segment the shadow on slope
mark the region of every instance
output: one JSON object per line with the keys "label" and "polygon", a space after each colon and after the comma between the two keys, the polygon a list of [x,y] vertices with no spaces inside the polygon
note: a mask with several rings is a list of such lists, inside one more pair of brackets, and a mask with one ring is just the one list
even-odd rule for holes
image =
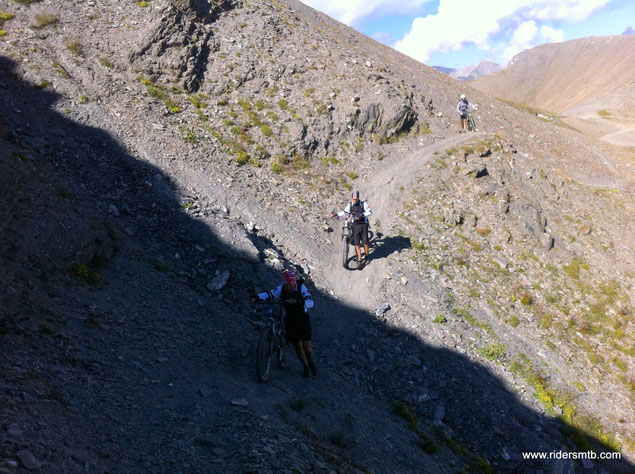
{"label": "shadow on slope", "polygon": [[[523,472],[544,467],[560,472],[573,466],[572,461],[522,461],[521,452],[564,450],[560,422],[528,408],[488,369],[455,352],[434,347],[359,310],[343,304],[311,284],[316,303],[313,318],[320,377],[307,384],[295,372],[297,361],[268,385],[257,384],[248,354],[257,336],[248,330],[247,288],[275,285],[278,275],[251,255],[227,247],[216,233],[228,217],[211,207],[207,221],[190,216],[175,183],[157,168],[130,155],[112,136],[102,130],[80,125],[54,111],[57,94],[30,86],[11,74],[16,64],[0,57],[0,104],[4,111],[2,139],[2,196],[14,196],[1,215],[9,222],[1,227],[1,264],[11,278],[0,280],[3,306],[0,362],[3,368],[0,412],[8,433],[0,434],[0,453],[13,459],[21,449],[28,448],[47,470],[78,471],[135,470],[209,472],[279,470],[293,468],[302,472],[318,469],[322,461],[348,472],[351,465],[381,471],[436,472],[449,459],[457,459],[450,469],[489,470],[488,459],[495,470]],[[311,417],[295,420],[280,409],[301,393],[314,393],[319,401],[306,408]],[[228,401],[238,394],[253,394],[265,414],[257,418],[244,406],[232,407]],[[385,258],[405,243],[398,237],[384,237],[375,257]],[[229,284],[211,293],[204,285],[229,270]],[[400,422],[400,432],[381,433],[387,419]],[[632,471],[632,465],[606,464],[609,469]],[[276,436],[278,445],[263,440]],[[256,247],[267,242],[251,240]]]}

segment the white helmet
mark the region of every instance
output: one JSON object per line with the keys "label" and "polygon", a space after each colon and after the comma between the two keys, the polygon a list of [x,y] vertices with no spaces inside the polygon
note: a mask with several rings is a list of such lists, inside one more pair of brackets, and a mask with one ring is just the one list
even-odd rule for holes
{"label": "white helmet", "polygon": [[466,99],[466,95],[465,94],[461,94],[460,99]]}

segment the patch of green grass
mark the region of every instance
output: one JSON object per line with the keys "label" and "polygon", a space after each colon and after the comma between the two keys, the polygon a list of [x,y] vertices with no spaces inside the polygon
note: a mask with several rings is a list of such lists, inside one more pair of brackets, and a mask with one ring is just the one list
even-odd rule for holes
{"label": "patch of green grass", "polygon": [[42,0],[12,0],[16,3],[24,5],[27,5],[41,1]]}
{"label": "patch of green grass", "polygon": [[309,97],[315,92],[315,88],[310,88],[304,91],[304,95],[307,97]]}
{"label": "patch of green grass", "polygon": [[201,109],[206,107],[207,105],[199,96],[193,95],[188,95],[188,99],[196,109]]}
{"label": "patch of green grass", "polygon": [[628,368],[628,366],[626,362],[622,359],[618,357],[616,357],[612,359],[612,361],[613,365],[623,372],[627,372]]}
{"label": "patch of green grass", "polygon": [[508,323],[513,327],[517,327],[520,323],[520,322],[517,316],[513,315],[509,318]]}
{"label": "patch of green grass", "polygon": [[274,134],[270,126],[264,124],[260,126],[260,129],[263,135],[267,137],[268,137]]}
{"label": "patch of green grass", "polygon": [[177,103],[172,100],[167,92],[164,87],[159,85],[154,85],[149,79],[137,78],[141,83],[146,86],[146,90],[149,95],[161,101],[171,113],[175,113],[176,114],[181,112],[181,110]]}
{"label": "patch of green grass", "polygon": [[487,332],[493,335],[493,330],[491,326],[486,322],[478,321],[470,312],[463,308],[459,307],[453,307],[452,310],[454,314],[465,319],[470,325],[482,328]]}
{"label": "patch of green grass", "polygon": [[304,157],[297,155],[295,155],[291,163],[292,167],[296,169],[303,169],[310,168],[311,165],[308,157]]}
{"label": "patch of green grass", "polygon": [[44,13],[35,15],[35,19],[37,23],[35,25],[31,25],[32,28],[37,29],[42,29],[48,26],[57,24],[59,22],[59,18],[53,14],[47,13]]}
{"label": "patch of green grass", "polygon": [[90,282],[95,283],[101,281],[101,277],[93,270],[89,266],[82,264],[75,264],[72,268],[74,274]]}
{"label": "patch of green grass", "polygon": [[521,296],[520,303],[526,306],[532,305],[534,301],[532,296],[528,293],[526,292]]}
{"label": "patch of green grass", "polygon": [[540,316],[540,326],[545,329],[549,329],[552,326],[553,322],[553,316],[550,314],[546,313],[542,313]]}
{"label": "patch of green grass", "polygon": [[271,156],[270,154],[262,145],[258,144],[256,147],[256,152],[259,156],[261,158],[265,159],[270,157]]}
{"label": "patch of green grass", "polygon": [[416,417],[410,410],[405,403],[401,402],[395,402],[393,405],[392,412],[406,421],[411,431],[418,433],[418,421]]}
{"label": "patch of green grass", "polygon": [[274,122],[275,122],[279,121],[279,117],[275,112],[271,111],[267,111],[266,115]]}
{"label": "patch of green grass", "polygon": [[450,156],[458,152],[457,148],[453,147],[452,148],[446,149],[445,152],[447,156]]}
{"label": "patch of green grass", "polygon": [[6,31],[2,28],[5,22],[14,18],[15,14],[9,12],[5,12],[0,10],[0,37],[4,37],[6,35]]}
{"label": "patch of green grass", "polygon": [[506,355],[506,351],[504,345],[500,343],[497,344],[491,343],[484,347],[477,348],[477,352],[482,356],[489,360],[495,361],[501,363]]}
{"label": "patch of green grass", "polygon": [[358,176],[356,172],[352,171],[348,173],[347,172],[347,176],[352,180],[355,180]]}
{"label": "patch of green grass", "polygon": [[611,116],[611,112],[610,112],[606,110],[602,109],[597,112],[598,114],[599,115],[603,117],[607,117]]}
{"label": "patch of green grass", "polygon": [[114,63],[107,58],[100,58],[99,61],[100,65],[107,68],[112,69],[113,69],[116,67]]}
{"label": "patch of green grass", "polygon": [[492,231],[488,228],[477,228],[476,231],[477,234],[483,237],[486,237],[490,235]]}
{"label": "patch of green grass", "polygon": [[473,465],[462,472],[481,472],[485,474],[493,474],[493,470],[487,460],[473,453],[472,453],[462,446],[441,429],[437,429],[437,433],[442,441],[453,451],[469,460]]}
{"label": "patch of green grass", "polygon": [[142,8],[148,7],[149,6],[149,2],[147,1],[140,1],[136,2],[136,5]]}
{"label": "patch of green grass", "polygon": [[444,325],[447,323],[447,319],[446,318],[443,314],[439,313],[438,313],[433,320],[434,323],[438,323],[439,324]]}
{"label": "patch of green grass", "polygon": [[42,80],[40,83],[35,85],[34,87],[37,89],[44,89],[48,87],[48,86],[52,84],[52,82],[48,80]]}
{"label": "patch of green grass", "polygon": [[580,276],[580,269],[588,270],[589,266],[581,260],[577,258],[573,258],[569,265],[563,265],[563,269],[567,275],[571,278],[575,280],[579,280]]}
{"label": "patch of green grass", "polygon": [[66,47],[73,55],[78,56],[83,54],[83,47],[81,43],[77,41],[67,43]]}
{"label": "patch of green grass", "polygon": [[411,247],[415,250],[419,252],[424,252],[426,249],[426,247],[424,243],[420,241],[415,240],[411,238],[410,241]]}
{"label": "patch of green grass", "polygon": [[287,110],[288,106],[288,102],[286,99],[282,99],[282,98],[278,100],[278,104],[281,109],[283,110]]}
{"label": "patch of green grass", "polygon": [[28,163],[30,160],[28,156],[26,154],[14,151],[13,153],[12,151],[12,156],[18,159],[24,163]]}
{"label": "patch of green grass", "polygon": [[248,111],[252,109],[252,104],[248,101],[243,99],[239,99],[237,103],[243,110]]}
{"label": "patch of green grass", "polygon": [[249,157],[246,152],[242,151],[238,152],[234,158],[234,160],[239,166],[243,166],[249,162]]}
{"label": "patch of green grass", "polygon": [[439,450],[439,446],[431,437],[424,433],[422,433],[417,443],[420,449],[421,449],[426,453],[432,455],[436,454]]}

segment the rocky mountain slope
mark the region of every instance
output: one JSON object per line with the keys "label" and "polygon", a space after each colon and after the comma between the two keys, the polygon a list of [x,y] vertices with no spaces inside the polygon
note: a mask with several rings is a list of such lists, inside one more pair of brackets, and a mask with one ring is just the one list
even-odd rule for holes
{"label": "rocky mountain slope", "polygon": [[510,63],[507,69],[496,74],[473,81],[470,85],[493,96],[541,110],[564,115],[568,124],[598,137],[616,133],[613,137],[608,137],[608,142],[623,146],[633,146],[635,142],[635,119],[632,106],[635,102],[635,88],[633,84],[633,71],[631,65],[635,59],[635,39],[631,36],[619,36],[582,38],[561,43],[539,45],[516,56]]}
{"label": "rocky mountain slope", "polygon": [[[39,469],[44,472],[309,472],[565,472],[629,472],[634,451],[632,290],[633,284],[633,164],[577,132],[478,93],[294,1],[53,2],[44,1],[3,3],[0,51],[0,163],[3,179],[0,188],[0,338],[1,394],[0,471]],[[257,336],[247,295],[275,285],[284,266],[296,268],[306,280],[317,304],[312,312],[318,377],[306,381],[290,352],[287,369],[274,371],[269,384],[255,382],[252,355]],[[339,228],[324,216],[344,204],[352,188],[359,189],[374,209],[371,261],[361,271],[338,266]],[[523,451],[621,451],[623,460],[525,460]],[[477,134],[459,134],[454,107],[462,91],[479,105]]]}

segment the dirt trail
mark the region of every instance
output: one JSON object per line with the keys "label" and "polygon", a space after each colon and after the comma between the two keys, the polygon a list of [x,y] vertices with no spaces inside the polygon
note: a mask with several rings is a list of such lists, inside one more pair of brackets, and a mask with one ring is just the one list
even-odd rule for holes
{"label": "dirt trail", "polygon": [[[460,134],[436,139],[433,143],[407,155],[394,154],[384,159],[371,173],[371,178],[360,186],[361,198],[367,200],[372,210],[371,229],[382,232],[382,238],[396,237],[391,234],[394,216],[398,211],[400,204],[399,193],[407,195],[408,186],[415,178],[419,169],[429,163],[435,153],[469,142],[482,134]],[[379,303],[376,299],[379,287],[384,279],[387,271],[387,258],[372,259],[372,248],[370,263],[361,272],[342,268],[339,259],[339,240],[327,260],[330,265],[324,275],[328,287],[347,303],[368,310],[374,310]],[[381,225],[379,229],[373,224],[379,221]],[[400,191],[403,186],[404,192]]]}

